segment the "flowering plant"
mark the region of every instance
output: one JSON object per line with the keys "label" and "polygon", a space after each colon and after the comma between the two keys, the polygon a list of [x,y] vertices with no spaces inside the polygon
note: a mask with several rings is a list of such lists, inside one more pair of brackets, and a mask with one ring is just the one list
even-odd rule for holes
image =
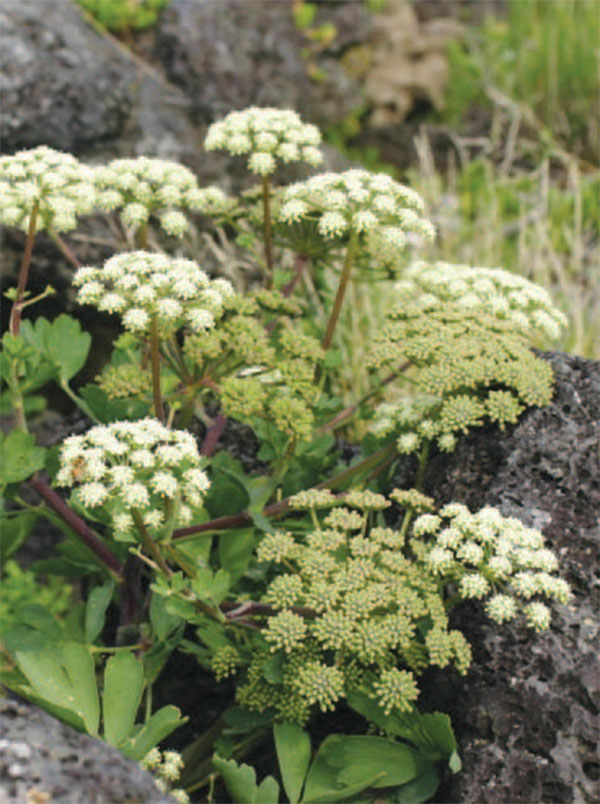
{"label": "flowering plant", "polygon": [[[173,650],[190,654],[218,680],[235,679],[218,722],[185,750],[181,784],[190,791],[212,785],[217,771],[231,792],[249,783],[255,799],[278,795],[278,782],[269,776],[257,787],[253,770],[237,764],[249,740],[267,741],[272,726],[284,786],[291,800],[350,800],[369,788],[394,787],[403,801],[418,784],[435,794],[439,762],[459,770],[456,744],[447,716],[417,710],[423,673],[430,665],[466,674],[472,654],[463,634],[450,626],[450,610],[464,599],[479,600],[488,616],[498,624],[522,617],[536,632],[550,626],[550,602],[566,603],[571,595],[541,534],[489,508],[473,514],[458,503],[440,509],[422,491],[430,450],[451,451],[466,431],[487,421],[506,427],[530,405],[547,405],[553,389],[550,367],[530,350],[532,337],[554,336],[565,322],[543,290],[501,269],[403,263],[405,246],[415,248],[435,234],[419,195],[385,175],[361,170],[319,174],[279,190],[270,183],[280,162],[320,163],[319,131],[290,111],[251,108],[210,126],[205,147],[248,156],[248,169],[260,177],[256,208],[229,198],[218,188],[200,188],[191,170],[145,156],[91,169],[46,148],[2,158],[0,173],[6,187],[4,221],[27,231],[26,248],[1,361],[4,400],[14,413],[15,428],[3,439],[3,493],[17,504],[7,515],[10,555],[40,515],[70,530],[70,542],[53,567],[90,578],[82,626],[68,619],[38,628],[25,613],[4,641],[14,667],[13,687],[96,735],[99,715],[95,666],[101,654],[114,652],[104,671],[105,739],[156,769],[166,785],[181,771],[179,759],[149,751],[183,721],[171,706],[152,714],[152,687]],[[27,298],[27,277],[37,228],[55,231],[57,247],[77,267],[73,280],[78,302],[113,316],[122,331],[96,380],[74,390],[69,383],[86,362],[91,340],[70,317],[21,322],[22,311],[37,300]],[[389,289],[394,301],[367,351],[372,388],[348,406],[340,402],[339,333],[349,286],[382,268],[398,279]],[[156,215],[164,231],[179,238],[191,224],[182,211],[199,211],[215,221],[214,238],[204,237],[211,254],[225,254],[228,236],[264,276],[262,289],[210,276],[199,261],[154,250],[146,227]],[[74,228],[78,214],[117,211],[138,236],[139,249],[114,254],[101,266],[82,266],[56,232]],[[86,431],[70,435],[54,451],[39,447],[28,427],[28,416],[44,403],[34,392],[54,378],[87,416]],[[341,702],[383,735],[328,735],[310,765],[310,730],[317,715],[334,718]],[[348,466],[332,433],[357,418],[369,419],[373,430]],[[221,444],[234,420],[245,423],[257,443],[251,470]],[[412,451],[419,457],[413,488],[389,490],[391,471]],[[127,689],[127,717],[114,722],[114,690]],[[26,481],[44,502],[30,507],[18,490]],[[147,724],[139,731],[134,719],[144,694]],[[70,682],[83,667],[86,687],[76,695]],[[414,393],[393,393],[392,383],[408,379]],[[336,279],[334,293],[320,280],[326,267]],[[303,746],[303,762],[297,762],[291,746]],[[263,240],[263,256],[252,250],[257,237]],[[384,755],[393,766],[373,771]]]}

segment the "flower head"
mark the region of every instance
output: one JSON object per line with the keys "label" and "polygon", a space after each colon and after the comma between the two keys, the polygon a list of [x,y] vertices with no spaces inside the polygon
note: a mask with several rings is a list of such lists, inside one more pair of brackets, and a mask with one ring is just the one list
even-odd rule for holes
{"label": "flower head", "polygon": [[191,209],[212,214],[224,213],[235,203],[217,187],[200,188],[194,174],[182,164],[161,159],[141,156],[136,158],[116,159],[106,165],[95,168],[94,175],[99,207],[107,211],[120,210],[123,221],[135,231],[155,214],[158,218],[162,229],[169,235],[180,236],[188,230],[190,224],[180,209]]}
{"label": "flower head", "polygon": [[74,274],[73,283],[78,289],[78,300],[84,304],[91,304],[102,310],[121,313],[124,327],[134,332],[146,333],[154,316],[163,331],[174,331],[184,326],[199,332],[212,328],[216,318],[221,312],[223,301],[233,293],[231,286],[223,280],[210,280],[206,273],[193,261],[168,257],[160,254],[140,251],[117,254],[108,260],[103,268],[83,267]]}
{"label": "flower head", "polygon": [[354,169],[341,173],[324,173],[290,186],[285,190],[279,216],[281,222],[290,223],[306,219],[315,221],[321,236],[327,239],[333,239],[354,231],[361,236],[365,248],[372,257],[377,257],[379,261],[390,262],[395,260],[406,245],[408,232],[432,240],[435,234],[432,224],[421,216],[424,206],[421,197],[411,189],[395,181],[387,174],[376,174],[360,169]]}
{"label": "flower head", "polygon": [[242,111],[233,111],[222,120],[212,124],[208,130],[204,145],[207,150],[225,150],[234,155],[248,155],[248,167],[251,172],[266,176],[274,172],[278,162],[303,161],[316,166],[322,161],[322,155],[318,147],[321,140],[321,134],[316,126],[304,123],[295,111],[272,108],[251,107]]}
{"label": "flower head", "polygon": [[21,151],[11,156],[0,156],[0,222],[28,230],[30,215],[36,201],[39,209],[36,224],[37,230],[51,229],[57,232],[73,230],[77,225],[77,216],[90,214],[94,209],[96,198],[94,183],[94,169],[81,163],[72,155],[54,150],[46,146],[39,146],[33,149]]}
{"label": "flower head", "polygon": [[[64,441],[60,454],[60,467],[57,479],[60,486],[75,486],[74,494],[84,507],[95,508],[102,506],[111,514],[116,539],[131,541],[134,537],[134,522],[131,515],[132,508],[141,511],[143,522],[151,532],[159,530],[166,520],[165,505],[186,509],[199,506],[209,485],[208,479],[200,467],[200,457],[194,437],[189,432],[169,430],[156,419],[148,418],[133,422],[124,421],[93,427],[86,434],[71,436]],[[176,524],[185,524],[186,516],[176,516]]]}

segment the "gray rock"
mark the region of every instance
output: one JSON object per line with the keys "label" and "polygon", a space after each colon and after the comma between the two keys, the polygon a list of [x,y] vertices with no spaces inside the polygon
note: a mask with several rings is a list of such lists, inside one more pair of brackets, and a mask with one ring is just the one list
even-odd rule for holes
{"label": "gray rock", "polygon": [[79,733],[29,703],[11,698],[0,698],[0,801],[4,804],[23,804],[27,802],[51,802],[55,804],[173,804],[173,800],[163,795],[156,786],[152,776],[136,763],[127,760],[115,749],[103,742]]}
{"label": "gray rock", "polygon": [[331,48],[318,55],[318,66],[323,70],[323,81],[309,79],[306,62],[300,52],[309,42],[295,26],[290,4],[283,2],[220,0],[174,0],[161,16],[157,29],[156,52],[170,80],[182,87],[191,101],[195,120],[207,125],[232,110],[254,105],[294,109],[306,119],[317,124],[332,124],[360,104],[359,86],[342,69],[335,57],[341,49],[364,39],[370,30],[371,18],[362,4],[347,2],[332,4],[323,9],[318,22],[331,21],[339,33]]}
{"label": "gray rock", "polygon": [[0,11],[0,29],[2,33],[2,47],[0,56],[2,104],[3,108],[0,129],[4,153],[43,144],[66,151],[77,152],[91,142],[117,136],[122,132],[130,110],[129,86],[133,75],[127,60],[117,53],[85,22],[75,6],[64,0],[5,0]]}
{"label": "gray rock", "polygon": [[555,606],[551,630],[537,635],[519,626],[496,626],[484,617],[475,604],[458,612],[454,624],[464,632],[473,647],[474,663],[464,680],[437,673],[429,687],[436,690],[427,703],[451,714],[464,765],[463,772],[451,780],[436,800],[466,804],[491,804],[557,802],[595,802],[600,800],[598,752],[600,699],[598,648],[600,501],[598,462],[600,410],[600,363],[565,354],[544,354],[555,370],[555,395],[550,407],[529,410],[515,426],[504,431],[475,432],[461,442],[454,455],[433,459],[428,490],[441,503],[456,499],[474,511],[488,504],[541,530],[560,559],[562,576],[571,584],[575,596],[569,607]]}

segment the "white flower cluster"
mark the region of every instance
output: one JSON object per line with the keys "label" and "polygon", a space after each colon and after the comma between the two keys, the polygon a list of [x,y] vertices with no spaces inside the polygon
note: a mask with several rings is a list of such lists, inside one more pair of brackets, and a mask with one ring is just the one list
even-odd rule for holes
{"label": "white flower cluster", "polygon": [[193,209],[208,214],[219,214],[230,208],[234,202],[218,187],[199,188],[195,175],[186,167],[174,162],[142,156],[134,159],[115,159],[105,166],[97,167],[94,172],[94,179],[97,189],[97,205],[105,211],[119,210],[124,223],[135,231],[149,220],[151,215],[157,215],[163,230],[169,235],[179,236],[189,229],[189,222],[179,208]]}
{"label": "white flower cluster", "polygon": [[54,150],[46,146],[40,146],[33,149],[21,151],[11,156],[0,156],[0,222],[7,225],[16,226],[28,232],[30,214],[36,201],[39,205],[36,230],[52,229],[57,232],[74,230],[77,225],[77,216],[89,214],[93,211],[96,198],[93,169],[81,163],[72,155]]}
{"label": "white flower cluster", "polygon": [[315,125],[304,123],[295,111],[273,108],[251,107],[245,110],[231,112],[222,120],[212,124],[209,128],[204,143],[206,150],[226,150],[233,155],[248,155],[248,170],[262,176],[267,176],[275,171],[278,159],[284,162],[303,161],[317,167],[324,157],[318,147],[321,141],[321,133]]}
{"label": "white flower cluster", "polygon": [[567,325],[567,318],[555,308],[546,290],[523,277],[500,268],[473,267],[442,262],[430,263],[420,261],[412,264],[403,275],[402,280],[395,284],[403,299],[412,297],[425,311],[452,302],[462,307],[487,313],[510,321],[516,329],[526,334],[539,331],[551,339],[556,339]]}
{"label": "white flower cluster", "polygon": [[386,260],[394,257],[407,243],[407,232],[412,232],[432,241],[435,235],[434,226],[426,219],[420,216],[425,206],[421,197],[411,189],[395,181],[388,174],[374,173],[360,169],[352,169],[342,173],[325,173],[288,186],[284,192],[279,218],[284,222],[291,223],[307,218],[316,220],[319,232],[324,238],[333,238],[345,235],[353,231],[364,236],[368,251]]}
{"label": "white flower cluster", "polygon": [[64,441],[60,451],[60,468],[56,479],[59,486],[76,486],[74,495],[78,502],[87,508],[103,507],[110,514],[115,538],[122,541],[133,541],[135,537],[135,525],[131,509],[139,511],[145,525],[150,533],[158,534],[167,521],[167,508],[177,527],[191,522],[193,508],[200,507],[210,484],[205,472],[200,468],[201,460],[194,436],[186,431],[171,431],[154,418],[146,418],[135,422],[123,421],[93,427],[86,434],[70,436]]}
{"label": "white flower cluster", "polygon": [[544,538],[540,532],[526,526],[516,518],[503,516],[493,507],[485,507],[473,515],[463,504],[451,503],[440,509],[440,517],[450,521],[445,523],[438,517],[426,513],[415,520],[413,532],[416,537],[432,534],[434,539],[425,546],[423,542],[413,541],[415,551],[422,555],[429,570],[458,583],[460,595],[465,598],[487,598],[485,608],[489,617],[500,623],[514,619],[520,611],[524,613],[529,626],[537,630],[548,629],[550,621],[550,612],[547,605],[531,598],[546,597],[566,604],[572,596],[568,584],[554,574],[558,567],[556,555],[544,546]]}
{"label": "white flower cluster", "polygon": [[224,299],[231,297],[235,291],[226,279],[211,280],[207,275],[194,261],[169,257],[165,255],[141,251],[118,254],[110,258],[102,268],[84,267],[77,270],[73,278],[73,284],[79,288],[77,299],[81,304],[90,304],[103,311],[121,314],[124,326],[130,331],[144,333],[149,329],[152,319],[156,317],[162,333],[171,332],[186,325],[196,332],[206,331],[214,326],[216,317],[221,313]]}

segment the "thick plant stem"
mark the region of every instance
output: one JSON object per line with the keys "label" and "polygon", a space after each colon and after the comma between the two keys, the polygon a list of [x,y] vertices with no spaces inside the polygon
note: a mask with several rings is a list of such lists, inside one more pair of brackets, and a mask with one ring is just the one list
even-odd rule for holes
{"label": "thick plant stem", "polygon": [[353,232],[350,237],[338,288],[328,323],[326,332],[322,344],[324,351],[328,350],[331,344],[341,309],[344,297],[349,280],[354,260],[358,246],[358,232]]}
{"label": "thick plant stem", "polygon": [[263,220],[264,248],[266,267],[265,287],[270,290],[273,286],[273,277],[274,269],[271,220],[270,195],[270,184],[268,176],[263,176],[262,181],[263,209]]}
{"label": "thick plant stem", "polygon": [[89,527],[45,481],[36,473],[30,478],[29,483],[55,512],[74,532],[109,570],[122,582],[124,578],[124,567],[117,558],[103,543]]}
{"label": "thick plant stem", "polygon": [[165,420],[165,416],[162,402],[161,389],[160,360],[158,324],[157,317],[153,315],[151,325],[151,355],[152,377],[154,408],[156,418],[163,424]]}
{"label": "thick plant stem", "polygon": [[78,259],[73,251],[54,229],[50,229],[49,232],[51,238],[59,250],[67,260],[69,262],[76,268],[82,267],[82,263]]}
{"label": "thick plant stem", "polygon": [[211,457],[213,455],[219,440],[228,422],[228,418],[220,413],[218,413],[212,424],[208,429],[205,436],[200,450],[200,454],[207,457]]}
{"label": "thick plant stem", "polygon": [[140,513],[139,509],[131,508],[131,514],[137,529],[142,539],[144,545],[160,569],[167,578],[171,578],[173,574],[171,570],[166,563],[159,548],[150,535]]}
{"label": "thick plant stem", "polygon": [[9,322],[9,330],[14,335],[18,335],[20,329],[21,313],[24,296],[27,284],[30,264],[34,245],[38,212],[39,206],[39,202],[35,201],[31,210],[29,220],[29,227],[19,273],[16,297],[12,307]]}

